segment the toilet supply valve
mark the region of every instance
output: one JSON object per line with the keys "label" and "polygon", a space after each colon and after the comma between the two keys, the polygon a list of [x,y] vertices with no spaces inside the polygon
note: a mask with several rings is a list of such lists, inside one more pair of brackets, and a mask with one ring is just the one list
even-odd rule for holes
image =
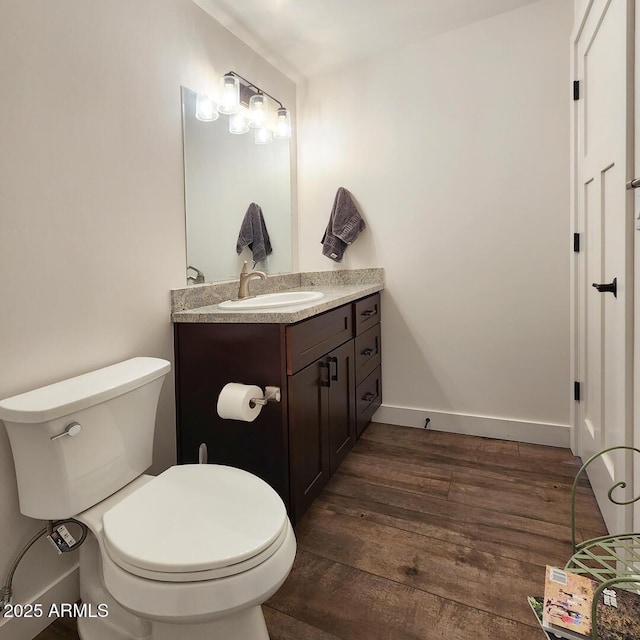
{"label": "toilet supply valve", "polygon": [[11,589],[7,587],[2,587],[0,590],[0,615],[2,615],[7,605],[11,604],[11,598],[12,596]]}
{"label": "toilet supply valve", "polygon": [[51,437],[50,440],[56,440],[65,436],[69,436],[72,437],[76,436],[80,433],[82,429],[82,425],[77,422],[72,422],[66,426],[65,431],[57,435]]}
{"label": "toilet supply valve", "polygon": [[[59,554],[77,549],[86,539],[88,532],[87,526],[83,523],[72,518],[56,521],[47,521],[47,526],[36,533],[23,548],[10,566],[5,583],[0,586],[0,618],[6,608],[12,601],[13,589],[12,585],[15,572],[22,559],[33,545],[43,536],[47,536],[56,548]],[[65,524],[73,524],[79,526],[81,531],[80,537],[77,541],[69,532]]]}
{"label": "toilet supply valve", "polygon": [[69,532],[67,528],[64,524],[62,524],[52,529],[52,530],[47,536],[48,539],[52,544],[58,553],[59,554],[65,553],[74,549],[77,545],[77,541]]}
{"label": "toilet supply valve", "polygon": [[281,402],[281,391],[279,387],[271,386],[265,386],[264,398],[252,398],[251,401],[252,403],[264,406],[269,402]]}

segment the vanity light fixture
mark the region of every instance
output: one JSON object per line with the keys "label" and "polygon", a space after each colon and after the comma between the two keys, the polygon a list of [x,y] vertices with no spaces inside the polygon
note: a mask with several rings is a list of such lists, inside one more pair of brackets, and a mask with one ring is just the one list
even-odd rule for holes
{"label": "vanity light fixture", "polygon": [[[265,144],[270,142],[274,139],[287,139],[291,137],[291,118],[289,110],[277,99],[233,71],[230,71],[221,78],[220,100],[218,104],[206,96],[198,95],[196,105],[196,118],[203,121],[214,121],[220,114],[229,115],[229,131],[233,134],[242,134],[248,132],[250,128],[254,129],[254,140],[256,144]],[[273,126],[270,125],[269,106],[267,96],[278,105]]]}

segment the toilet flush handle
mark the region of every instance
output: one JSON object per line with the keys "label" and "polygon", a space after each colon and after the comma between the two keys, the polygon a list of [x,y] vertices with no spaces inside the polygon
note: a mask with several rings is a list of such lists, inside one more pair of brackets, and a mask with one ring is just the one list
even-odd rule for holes
{"label": "toilet flush handle", "polygon": [[51,437],[50,440],[56,440],[65,436],[69,436],[73,437],[78,435],[82,431],[82,426],[77,422],[72,422],[66,426],[65,431],[57,435]]}

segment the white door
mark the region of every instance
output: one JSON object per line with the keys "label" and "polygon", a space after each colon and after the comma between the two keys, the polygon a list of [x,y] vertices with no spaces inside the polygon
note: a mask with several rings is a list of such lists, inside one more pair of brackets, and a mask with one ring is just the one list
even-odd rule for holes
{"label": "white door", "polygon": [[[632,325],[633,285],[632,278],[633,198],[626,188],[627,181],[633,178],[632,102],[633,2],[625,0],[593,0],[574,32],[574,69],[579,85],[579,98],[574,104],[574,210],[576,230],[580,235],[580,251],[575,254],[577,365],[575,369],[580,386],[581,397],[576,410],[576,450],[584,461],[593,453],[612,446],[632,444]],[[627,481],[627,490],[617,489],[613,496],[619,500],[631,497],[632,466],[628,453],[614,452],[596,461],[589,467],[589,477],[610,533],[630,530],[632,509],[611,504],[606,494],[615,482]],[[617,286],[616,295],[610,291],[614,282]],[[592,284],[607,285],[596,289]]]}
{"label": "white door", "polygon": [[[640,399],[640,189],[635,189],[634,194],[634,210],[635,228],[633,232],[634,238],[634,273],[635,277],[634,288],[634,399]],[[640,106],[640,41],[640,10],[635,11],[635,67],[634,71],[635,85],[635,104]],[[634,152],[635,162],[634,178],[639,177],[635,172],[640,170],[640,109],[634,109],[635,135],[635,147]],[[640,449],[640,401],[636,401],[633,408],[634,416],[634,447]],[[634,497],[640,493],[640,454],[634,454]],[[640,503],[635,503],[634,508],[634,518],[633,531],[640,531]]]}

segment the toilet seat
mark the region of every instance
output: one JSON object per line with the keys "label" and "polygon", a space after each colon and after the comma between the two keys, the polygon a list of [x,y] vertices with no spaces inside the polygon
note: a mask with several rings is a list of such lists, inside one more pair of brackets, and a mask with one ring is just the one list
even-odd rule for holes
{"label": "toilet seat", "polygon": [[133,575],[153,581],[183,583],[213,580],[233,576],[249,570],[263,563],[275,553],[284,543],[287,533],[286,523],[284,528],[274,543],[262,552],[251,558],[242,562],[220,568],[188,572],[172,572],[154,571],[142,568],[129,563],[121,558],[109,548],[108,544],[105,545],[109,558],[122,569]]}
{"label": "toilet seat", "polygon": [[286,537],[288,520],[285,507],[279,496],[266,482],[243,470],[219,465],[181,465],[172,467],[128,495],[102,515],[104,547],[110,558],[124,570],[134,575],[163,582],[193,582],[234,575],[250,569],[265,561],[278,550]]}

